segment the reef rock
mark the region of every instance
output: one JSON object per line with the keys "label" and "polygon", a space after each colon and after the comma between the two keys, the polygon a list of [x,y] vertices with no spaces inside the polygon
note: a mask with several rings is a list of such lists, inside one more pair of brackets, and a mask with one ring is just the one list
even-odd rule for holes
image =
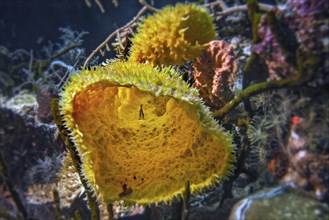
{"label": "reef rock", "polygon": [[248,197],[242,200],[235,204],[232,210],[230,215],[229,220],[242,219],[248,220],[261,219],[278,219],[283,220],[298,219],[302,220],[317,219],[328,219],[329,215],[329,208],[327,204],[324,204],[307,196],[292,188],[288,185],[282,185],[277,187],[263,190]]}

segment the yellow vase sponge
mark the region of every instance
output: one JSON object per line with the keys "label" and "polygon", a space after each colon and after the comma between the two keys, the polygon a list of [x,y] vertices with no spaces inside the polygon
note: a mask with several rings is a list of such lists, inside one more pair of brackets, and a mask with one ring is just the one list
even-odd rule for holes
{"label": "yellow vase sponge", "polygon": [[157,13],[144,19],[136,34],[132,40],[133,45],[131,49],[130,59],[141,63],[148,62],[154,65],[180,65],[187,60],[192,60],[200,55],[204,48],[204,44],[216,39],[215,27],[213,23],[213,19],[205,9],[194,4],[177,4],[175,7],[171,6],[166,6],[164,9]]}
{"label": "yellow vase sponge", "polygon": [[173,197],[183,192],[186,181],[190,181],[192,194],[224,178],[232,171],[234,162],[233,147],[231,135],[223,131],[212,117],[207,107],[203,105],[196,89],[190,88],[171,68],[155,69],[149,64],[140,64],[132,62],[115,62],[103,68],[99,67],[92,70],[83,70],[80,74],[73,75],[60,94],[59,108],[61,116],[82,162],[82,172],[94,192],[107,202],[123,199],[128,202],[134,202],[143,204],[156,203],[162,201],[170,202]]}

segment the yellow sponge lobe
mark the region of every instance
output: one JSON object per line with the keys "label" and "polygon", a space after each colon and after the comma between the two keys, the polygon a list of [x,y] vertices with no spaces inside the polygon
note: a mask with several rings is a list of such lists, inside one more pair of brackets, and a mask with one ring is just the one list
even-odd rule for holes
{"label": "yellow sponge lobe", "polygon": [[196,90],[188,87],[171,69],[158,70],[147,64],[117,62],[104,68],[96,68],[96,70],[84,70],[78,75],[73,76],[61,94],[61,115],[82,160],[82,166],[84,175],[94,192],[107,202],[123,199],[126,201],[146,204],[164,201],[171,201],[173,197],[183,192],[186,181],[190,181],[192,194],[227,176],[232,170],[234,161],[233,148],[230,135],[221,130],[199,98]]}
{"label": "yellow sponge lobe", "polygon": [[130,59],[141,63],[148,62],[154,65],[181,65],[184,61],[196,59],[205,48],[204,44],[216,39],[215,27],[213,23],[213,19],[204,8],[198,6],[193,4],[178,4],[175,7],[171,6],[167,6],[161,11],[144,19],[137,33],[132,40],[133,44],[131,51]]}

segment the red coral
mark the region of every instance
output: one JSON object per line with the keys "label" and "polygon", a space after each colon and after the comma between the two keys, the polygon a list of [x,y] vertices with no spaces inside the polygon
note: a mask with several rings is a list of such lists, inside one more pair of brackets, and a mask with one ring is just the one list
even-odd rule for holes
{"label": "red coral", "polygon": [[231,90],[231,83],[235,75],[236,67],[235,59],[232,47],[226,42],[222,40],[218,40],[216,41],[211,41],[207,46],[206,50],[196,60],[193,66],[194,72],[195,82],[194,86],[199,89],[200,94],[206,103],[208,105],[213,109],[218,109],[224,106],[227,102],[231,100],[234,96]]}

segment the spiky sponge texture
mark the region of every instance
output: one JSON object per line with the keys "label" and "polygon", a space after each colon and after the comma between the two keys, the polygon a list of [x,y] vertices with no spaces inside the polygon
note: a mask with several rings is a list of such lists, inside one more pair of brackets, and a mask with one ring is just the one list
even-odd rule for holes
{"label": "spiky sponge texture", "polygon": [[116,62],[111,65],[93,70],[83,70],[79,75],[73,75],[61,93],[60,110],[65,124],[82,160],[83,173],[96,194],[101,196],[106,202],[122,199],[128,202],[146,204],[164,201],[170,202],[173,197],[183,192],[186,181],[190,181],[192,194],[227,176],[233,168],[234,157],[231,136],[220,128],[198,96],[197,90],[189,87],[174,71],[168,68],[160,70],[154,68],[149,64],[139,64],[131,62]]}
{"label": "spiky sponge texture", "polygon": [[152,63],[154,65],[180,65],[187,60],[192,60],[200,55],[203,49],[205,48],[204,45],[212,40],[216,39],[215,27],[213,23],[213,18],[209,15],[205,9],[193,4],[177,4],[175,7],[171,6],[167,6],[162,10],[152,16],[150,16],[143,21],[137,33],[132,40],[133,44],[131,51],[130,59],[141,63],[148,62]]}

